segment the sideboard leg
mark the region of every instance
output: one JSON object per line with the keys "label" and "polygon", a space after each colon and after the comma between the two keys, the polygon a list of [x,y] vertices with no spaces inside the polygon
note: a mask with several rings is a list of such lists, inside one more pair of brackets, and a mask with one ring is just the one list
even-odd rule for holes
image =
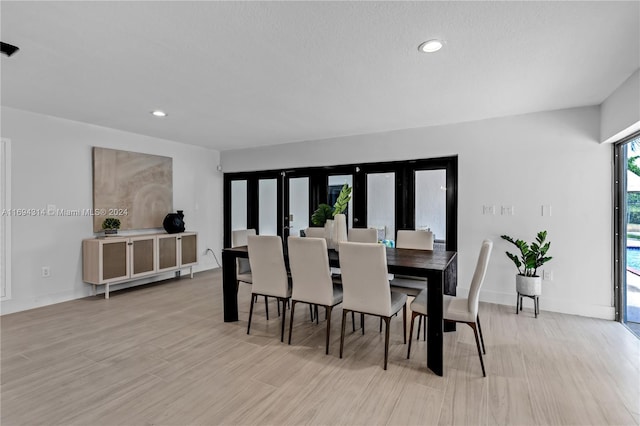
{"label": "sideboard leg", "polygon": [[107,284],[109,283],[105,284],[105,299],[109,299],[109,284]]}

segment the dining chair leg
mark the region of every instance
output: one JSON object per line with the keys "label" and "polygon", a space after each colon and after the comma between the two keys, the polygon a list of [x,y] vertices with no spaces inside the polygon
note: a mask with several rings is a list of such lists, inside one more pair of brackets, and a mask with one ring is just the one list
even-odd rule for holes
{"label": "dining chair leg", "polygon": [[[420,332],[422,323],[422,317],[420,317],[418,323],[418,327],[417,329],[416,340],[420,341],[419,340],[420,336]],[[412,332],[409,334],[412,335]],[[412,317],[413,319],[413,314]]]}
{"label": "dining chair leg", "polygon": [[478,325],[478,329],[482,346],[483,353],[486,354],[486,352],[483,337],[481,326],[479,318],[479,314],[476,319],[477,325]]}
{"label": "dining chair leg", "polygon": [[278,301],[278,307],[280,303],[280,299],[282,302],[282,314],[281,333],[281,342],[285,341],[284,340],[284,335],[286,316],[286,305],[287,299],[283,298],[279,298]]}
{"label": "dining chair leg", "polygon": [[383,321],[381,316],[379,323],[379,332],[382,332],[382,323]]}
{"label": "dining chair leg", "polygon": [[517,293],[516,298],[516,314],[519,314],[519,308],[520,298],[519,293]]}
{"label": "dining chair leg", "polygon": [[407,309],[406,302],[403,307],[403,340],[405,345],[407,342],[406,335],[406,324],[407,317],[406,315]]}
{"label": "dining chair leg", "polygon": [[329,354],[330,335],[331,325],[331,319],[332,307],[330,306],[326,306],[325,308],[327,325],[326,326],[326,349],[325,354]]}
{"label": "dining chair leg", "polygon": [[427,337],[427,322],[428,318],[427,316],[423,316],[422,320],[423,322],[423,339],[426,343]]}
{"label": "dining chair leg", "polygon": [[355,315],[354,311],[351,311],[352,325],[352,330],[354,333],[356,329],[355,326]]}
{"label": "dining chair leg", "polygon": [[343,309],[341,331],[340,350],[339,357],[342,358],[343,352],[344,341],[345,329],[345,321],[347,312],[348,311]]}
{"label": "dining chair leg", "polygon": [[252,294],[251,300],[250,311],[248,322],[247,330],[247,334],[249,334],[252,317],[253,310],[254,306],[254,301],[255,299]]}
{"label": "dining chair leg", "polygon": [[293,321],[294,317],[294,313],[296,301],[294,300],[292,300],[291,305],[291,313],[289,331],[288,340],[288,344],[291,345],[292,333]]}
{"label": "dining chair leg", "polygon": [[311,304],[309,304],[310,316],[310,321],[313,322],[314,320],[313,308]]}
{"label": "dining chair leg", "polygon": [[319,324],[319,318],[318,309],[318,305],[315,305],[315,314],[316,324]]}
{"label": "dining chair leg", "polygon": [[486,377],[485,367],[484,365],[482,353],[480,345],[479,334],[476,325],[476,323],[466,323],[473,329],[476,342],[477,349],[481,364],[483,375],[483,377]]}
{"label": "dining chair leg", "polygon": [[269,319],[269,315],[268,304],[268,300],[267,296],[264,297],[265,301],[265,306],[266,316],[267,322]]}
{"label": "dining chair leg", "polygon": [[360,321],[361,325],[362,335],[366,334],[365,333],[365,326],[364,315],[362,312],[360,316]]}
{"label": "dining chair leg", "polygon": [[[419,315],[415,312],[412,312],[412,314],[410,326],[410,331],[409,336],[410,336],[408,345],[407,358],[408,359],[410,359],[410,355],[411,349],[412,339],[411,337],[413,333],[414,323],[415,317]],[[419,326],[420,324],[421,318],[419,318]],[[419,337],[419,333],[418,331],[418,335]]]}
{"label": "dining chair leg", "polygon": [[386,317],[384,318],[385,322],[385,347],[384,366],[384,370],[387,370],[388,356],[389,343],[390,329],[390,317]]}

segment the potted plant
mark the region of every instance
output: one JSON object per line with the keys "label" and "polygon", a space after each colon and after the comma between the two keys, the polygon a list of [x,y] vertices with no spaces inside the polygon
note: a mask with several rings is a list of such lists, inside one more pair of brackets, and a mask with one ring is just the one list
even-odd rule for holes
{"label": "potted plant", "polygon": [[121,224],[120,220],[116,218],[110,217],[106,217],[108,218],[105,218],[102,224],[102,229],[106,230],[105,231],[105,235],[113,234],[117,234],[117,230],[120,228]]}
{"label": "potted plant", "polygon": [[329,248],[337,248],[338,243],[347,239],[346,218],[343,213],[346,209],[351,198],[352,188],[348,184],[344,184],[335,202],[333,207],[323,203],[319,205],[312,215],[311,220],[313,224],[325,227],[325,235]]}
{"label": "potted plant", "polygon": [[550,242],[545,242],[547,235],[547,231],[542,231],[537,234],[536,241],[530,244],[527,243],[522,240],[516,240],[506,235],[502,235],[501,238],[515,245],[520,251],[520,257],[509,252],[505,253],[514,263],[519,271],[516,277],[516,289],[519,295],[536,296],[541,295],[541,277],[537,275],[537,269],[544,264],[553,258],[546,255],[550,247]]}

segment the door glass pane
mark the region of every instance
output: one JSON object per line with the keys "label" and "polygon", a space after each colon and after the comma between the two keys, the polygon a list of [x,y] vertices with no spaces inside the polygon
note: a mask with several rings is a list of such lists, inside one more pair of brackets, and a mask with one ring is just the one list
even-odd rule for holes
{"label": "door glass pane", "polygon": [[260,235],[277,235],[277,179],[261,179],[259,182],[259,232]]}
{"label": "door glass pane", "polygon": [[626,226],[621,228],[626,230],[626,270],[623,278],[625,282],[623,286],[625,292],[622,297],[625,302],[623,318],[632,331],[640,337],[640,137],[626,143],[626,207]]}
{"label": "door glass pane", "polygon": [[[334,204],[337,199],[344,184],[346,184],[350,187],[353,187],[353,179],[352,175],[336,175],[328,177],[328,204],[333,207]],[[351,195],[351,199],[345,212],[344,213],[347,219],[347,228],[349,229],[353,227],[353,216],[351,213],[353,210],[354,192],[352,189]]]}
{"label": "door glass pane", "polygon": [[247,229],[247,181],[244,180],[231,181],[231,227],[232,231],[235,230]]}
{"label": "door glass pane", "polygon": [[395,239],[395,172],[387,173],[371,173],[367,174],[367,227],[378,229],[378,238],[389,245],[394,245]]}
{"label": "door glass pane", "polygon": [[300,236],[300,230],[303,230],[309,226],[309,177],[303,177],[299,178],[289,178],[289,235],[294,236]]}
{"label": "door glass pane", "polygon": [[415,229],[428,229],[432,231],[436,240],[435,249],[444,248],[446,235],[446,170],[442,169],[436,170],[420,170],[415,172]]}

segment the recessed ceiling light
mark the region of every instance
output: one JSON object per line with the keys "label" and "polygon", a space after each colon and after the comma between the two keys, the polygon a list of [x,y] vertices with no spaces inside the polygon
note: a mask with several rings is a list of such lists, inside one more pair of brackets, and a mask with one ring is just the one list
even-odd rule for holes
{"label": "recessed ceiling light", "polygon": [[433,39],[425,42],[421,44],[418,48],[419,51],[426,53],[431,53],[435,52],[439,50],[443,47],[443,42],[439,40],[435,39]]}
{"label": "recessed ceiling light", "polygon": [[151,114],[157,117],[166,117],[167,115],[168,114],[163,111],[159,110],[155,110],[151,112]]}

